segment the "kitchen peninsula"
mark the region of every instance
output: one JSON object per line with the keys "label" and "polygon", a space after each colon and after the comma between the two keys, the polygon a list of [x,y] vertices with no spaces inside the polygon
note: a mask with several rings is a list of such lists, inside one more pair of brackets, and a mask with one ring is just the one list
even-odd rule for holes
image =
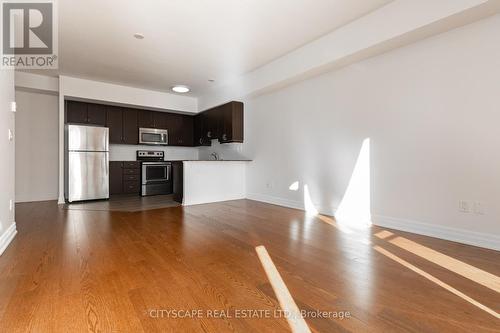
{"label": "kitchen peninsula", "polygon": [[173,183],[174,200],[184,205],[191,205],[223,201],[243,199],[246,195],[245,177],[246,171],[246,165],[252,161],[246,160],[193,160],[189,161],[172,161],[174,185]]}

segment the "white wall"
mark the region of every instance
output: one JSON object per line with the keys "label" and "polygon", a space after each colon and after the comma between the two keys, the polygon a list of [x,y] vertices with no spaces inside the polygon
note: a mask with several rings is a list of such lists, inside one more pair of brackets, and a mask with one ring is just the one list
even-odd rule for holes
{"label": "white wall", "polygon": [[15,114],[11,112],[11,103],[15,100],[14,85],[14,75],[13,71],[2,69],[0,72],[0,153],[2,157],[0,163],[0,253],[1,255],[16,233],[16,228],[14,218],[14,206],[9,203],[15,199],[15,172],[14,168],[15,152],[15,139],[9,140],[8,135],[9,128],[15,135]]}
{"label": "white wall", "polygon": [[[358,63],[337,71],[296,84],[270,94],[247,100],[245,111],[246,142],[242,153],[253,159],[247,170],[247,194],[251,198],[304,208],[303,185],[308,185],[312,202],[322,212],[333,213],[342,200],[364,138],[371,138],[371,209],[375,223],[493,248],[500,248],[500,204],[500,137],[498,129],[500,122],[500,45],[498,37],[500,14],[487,19]],[[458,200],[483,201],[485,215],[458,213]],[[290,191],[289,186],[296,181],[300,182],[300,191]]]}
{"label": "white wall", "polygon": [[58,195],[58,96],[54,95],[16,90],[17,111],[16,116],[16,202],[28,202],[33,201],[56,200]]}
{"label": "white wall", "polygon": [[199,99],[199,108],[204,109],[221,104],[232,99],[239,99],[243,96],[250,96],[274,90],[332,70],[397,48],[478,20],[500,12],[500,2],[496,0],[459,0],[419,1],[395,0],[327,34],[252,71],[211,86],[208,90],[203,92]]}
{"label": "white wall", "polygon": [[124,145],[110,144],[110,161],[136,161],[136,150],[161,150],[165,152],[165,160],[198,160],[198,149],[194,148],[184,147],[160,147],[145,145]]}

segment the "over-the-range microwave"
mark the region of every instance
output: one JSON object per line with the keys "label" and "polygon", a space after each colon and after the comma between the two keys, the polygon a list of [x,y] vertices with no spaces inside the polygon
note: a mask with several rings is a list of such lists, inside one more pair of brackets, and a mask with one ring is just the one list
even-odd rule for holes
{"label": "over-the-range microwave", "polygon": [[168,130],[149,128],[139,128],[139,144],[154,145],[168,145]]}

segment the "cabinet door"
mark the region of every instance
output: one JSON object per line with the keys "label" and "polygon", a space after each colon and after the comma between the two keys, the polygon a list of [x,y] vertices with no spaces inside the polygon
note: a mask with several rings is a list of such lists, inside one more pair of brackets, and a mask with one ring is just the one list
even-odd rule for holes
{"label": "cabinet door", "polygon": [[169,138],[169,145],[177,146],[182,145],[181,131],[182,123],[182,115],[173,113],[167,113],[166,116],[167,122],[167,126]]}
{"label": "cabinet door", "polygon": [[211,146],[211,142],[206,136],[206,113],[204,112],[196,115],[194,119],[194,145],[197,146]]}
{"label": "cabinet door", "polygon": [[159,129],[169,129],[169,122],[168,115],[170,114],[163,112],[152,112],[153,118],[154,128]]}
{"label": "cabinet door", "polygon": [[204,134],[207,139],[210,140],[218,138],[218,123],[220,112],[220,108],[218,107],[203,112],[205,120],[204,121]]}
{"label": "cabinet door", "polygon": [[172,167],[173,189],[173,200],[182,204],[183,200],[183,162],[179,161],[175,161],[177,162],[172,162]]}
{"label": "cabinet door", "polygon": [[124,108],[123,111],[123,144],[138,145],[138,112],[136,109],[132,109]]}
{"label": "cabinet door", "polygon": [[181,145],[184,146],[193,146],[193,140],[194,120],[194,116],[182,115],[181,120],[181,125],[180,129],[181,133]]}
{"label": "cabinet door", "polygon": [[243,142],[243,130],[244,126],[243,121],[243,103],[239,102],[232,102],[221,106],[221,131],[219,136],[219,140],[221,143],[234,142]]}
{"label": "cabinet door", "polygon": [[123,143],[123,122],[122,109],[118,107],[110,106],[107,109],[106,125],[109,129],[109,143],[119,144]]}
{"label": "cabinet door", "polygon": [[110,163],[109,161],[109,185],[110,195],[118,194],[122,194],[123,192],[123,181],[122,162],[111,161]]}
{"label": "cabinet door", "polygon": [[154,117],[153,118],[154,113],[151,111],[143,110],[139,110],[138,113],[138,127],[141,128],[155,128]]}
{"label": "cabinet door", "polygon": [[231,124],[232,134],[230,138],[231,142],[244,142],[244,104],[241,102],[232,102]]}
{"label": "cabinet door", "polygon": [[139,194],[140,192],[140,183],[137,181],[124,181],[123,184],[123,192],[126,194]]}
{"label": "cabinet door", "polygon": [[97,104],[93,104],[91,103],[87,105],[87,123],[89,124],[101,126],[106,126],[106,106]]}
{"label": "cabinet door", "polygon": [[88,116],[87,111],[87,103],[80,102],[74,101],[66,101],[66,123],[86,124]]}

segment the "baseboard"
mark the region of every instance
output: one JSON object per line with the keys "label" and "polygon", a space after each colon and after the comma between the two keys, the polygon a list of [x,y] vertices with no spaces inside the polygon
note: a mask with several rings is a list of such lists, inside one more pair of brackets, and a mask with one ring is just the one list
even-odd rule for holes
{"label": "baseboard", "polygon": [[50,201],[54,201],[58,200],[58,197],[50,196],[52,197],[34,198],[16,198],[16,203],[24,203],[39,202]]}
{"label": "baseboard", "polygon": [[[413,233],[437,238],[475,246],[500,251],[500,235],[495,235],[476,232],[462,229],[446,227],[432,224],[423,223],[418,221],[372,214],[372,223],[375,225],[392,229]],[[258,201],[281,206],[296,209],[305,210],[304,203],[300,201],[295,201],[278,197],[263,194],[249,193],[247,199]],[[335,207],[316,206],[319,213],[332,216],[335,216]]]}
{"label": "baseboard", "polygon": [[500,251],[500,236],[496,235],[483,233],[467,230],[442,226],[433,224],[429,224],[413,220],[397,218],[379,215],[372,215],[372,221],[374,225],[422,235],[433,237],[456,242],[494,250]]}
{"label": "baseboard", "polygon": [[[303,201],[296,201],[282,198],[268,195],[264,194],[251,193],[247,193],[247,199],[281,206],[305,211],[305,206]],[[318,213],[325,215],[332,216],[335,214],[336,208],[318,204],[317,203],[313,203]]]}
{"label": "baseboard", "polygon": [[5,231],[0,237],[0,255],[4,254],[3,253],[6,249],[17,233],[16,224],[14,221]]}

